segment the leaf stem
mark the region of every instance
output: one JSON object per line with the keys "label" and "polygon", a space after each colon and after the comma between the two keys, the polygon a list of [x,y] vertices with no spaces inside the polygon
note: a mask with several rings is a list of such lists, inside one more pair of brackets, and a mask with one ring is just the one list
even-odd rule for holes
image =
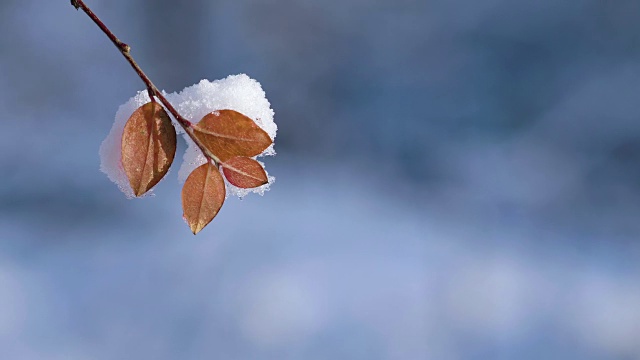
{"label": "leaf stem", "polygon": [[71,5],[77,9],[81,9],[103,32],[114,44],[136,72],[139,77],[145,84],[147,88],[148,94],[153,103],[156,96],[160,101],[174,117],[193,141],[208,158],[217,164],[219,160],[207,153],[206,149],[199,139],[195,136],[192,130],[193,124],[178,113],[178,112],[153,83],[136,62],[131,55],[131,47],[119,39],[82,0],[71,0]]}

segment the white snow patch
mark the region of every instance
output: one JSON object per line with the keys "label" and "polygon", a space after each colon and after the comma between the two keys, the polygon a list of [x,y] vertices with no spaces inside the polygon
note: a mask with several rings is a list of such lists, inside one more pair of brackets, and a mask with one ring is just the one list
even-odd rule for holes
{"label": "white snow patch", "polygon": [[[195,123],[200,121],[207,114],[217,110],[231,109],[242,113],[255,121],[257,125],[268,133],[272,140],[276,138],[277,127],[273,119],[274,113],[259,82],[243,74],[229,76],[224,79],[212,81],[202,79],[199,83],[183,89],[180,93],[163,94],[180,114],[185,118]],[[133,198],[133,193],[130,187],[121,163],[121,138],[126,122],[135,109],[149,101],[147,91],[141,91],[126,103],[121,106],[116,114],[115,122],[109,134],[100,147],[101,169],[125,194],[129,198]],[[187,144],[183,162],[178,173],[178,179],[182,183],[195,168],[205,163],[206,159],[199,149],[172,117],[178,133],[183,135]],[[275,180],[274,176],[269,176],[269,184],[253,189],[241,189],[231,185],[227,181],[227,194],[242,197],[251,192],[263,195]],[[259,156],[275,155],[273,144]]]}

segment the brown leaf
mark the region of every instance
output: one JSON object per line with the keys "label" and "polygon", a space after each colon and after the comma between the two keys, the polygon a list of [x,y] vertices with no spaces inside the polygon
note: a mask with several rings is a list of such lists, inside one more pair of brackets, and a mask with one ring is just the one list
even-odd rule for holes
{"label": "brown leaf", "polygon": [[246,157],[234,157],[221,164],[225,176],[230,183],[240,188],[254,188],[266,184],[268,180],[266,173],[260,163],[253,159]]}
{"label": "brown leaf", "polygon": [[207,163],[197,168],[190,174],[186,180],[182,190],[182,202],[184,217],[190,227],[192,232],[196,234],[204,228],[217,215],[225,200],[225,188],[224,181],[219,171],[216,166],[209,163]]}
{"label": "brown leaf", "polygon": [[158,183],[166,174],[173,161],[176,150],[176,132],[167,113],[161,105],[154,102],[150,102],[136,109],[125,125],[121,143],[122,151],[122,165],[135,195],[141,196]]}
{"label": "brown leaf", "polygon": [[220,162],[225,162],[231,158],[237,156],[241,156],[250,157],[258,155],[271,145],[272,141],[268,134],[258,126],[253,120],[242,114],[233,110],[221,110],[210,113],[203,117],[201,121],[194,126],[194,134],[202,143],[207,151],[211,152]]}

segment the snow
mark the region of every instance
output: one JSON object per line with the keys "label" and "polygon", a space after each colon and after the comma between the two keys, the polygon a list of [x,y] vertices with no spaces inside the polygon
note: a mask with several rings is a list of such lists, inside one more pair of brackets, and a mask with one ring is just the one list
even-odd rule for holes
{"label": "snow", "polygon": [[[277,127],[273,119],[274,113],[259,82],[243,74],[229,76],[224,79],[212,81],[202,80],[197,84],[188,87],[177,93],[162,93],[181,115],[192,122],[197,122],[208,113],[218,110],[231,109],[242,113],[255,121],[257,125],[268,133],[272,140],[276,138]],[[129,198],[134,197],[121,163],[121,152],[120,143],[124,127],[129,117],[135,109],[149,101],[149,97],[146,90],[139,92],[120,107],[116,114],[115,121],[109,134],[100,147],[101,169],[120,189]],[[205,163],[206,159],[199,149],[172,116],[177,132],[185,138],[187,146],[178,175],[179,182],[184,182],[193,169]],[[262,195],[276,179],[272,176],[268,176],[269,182],[263,186],[252,189],[241,189],[227,183],[227,194],[242,197],[252,192]],[[273,144],[257,157],[275,155]]]}

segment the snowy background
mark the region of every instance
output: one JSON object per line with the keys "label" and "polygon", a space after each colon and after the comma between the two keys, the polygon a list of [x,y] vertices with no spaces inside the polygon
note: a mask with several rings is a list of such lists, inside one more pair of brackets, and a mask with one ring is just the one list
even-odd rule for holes
{"label": "snowy background", "polygon": [[2,0],[0,8],[0,359],[297,359],[374,360],[477,359],[640,359],[640,2],[636,0],[447,0],[199,1],[87,0],[88,4],[133,50],[133,54],[159,88],[172,92],[201,81],[243,72],[260,81],[276,114],[278,156],[264,160],[277,181],[265,197],[230,198],[215,221],[195,238],[181,218],[177,166],[156,189],[157,197],[129,201],[99,170],[98,147],[110,128],[117,108],[144,87],[126,62],[84,14],[76,12],[67,1]]}

